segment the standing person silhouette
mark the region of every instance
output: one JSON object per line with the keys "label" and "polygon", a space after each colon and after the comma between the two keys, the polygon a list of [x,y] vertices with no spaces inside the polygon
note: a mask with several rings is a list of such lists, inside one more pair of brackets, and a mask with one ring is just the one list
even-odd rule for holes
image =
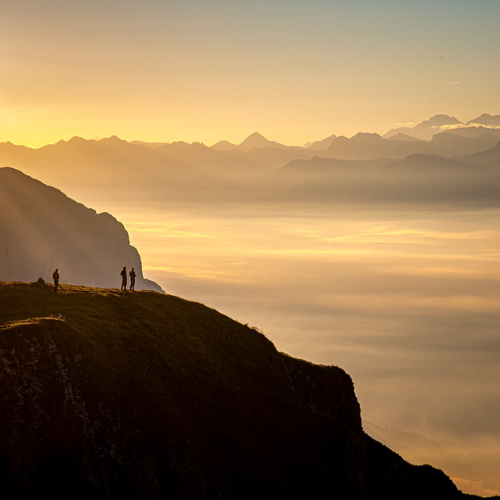
{"label": "standing person silhouette", "polygon": [[60,275],[59,274],[58,269],[56,269],[53,274],[52,277],[54,281],[54,292],[57,293],[57,289],[58,289]]}
{"label": "standing person silhouette", "polygon": [[129,274],[130,276],[130,281],[131,279],[130,286],[130,290],[133,291],[135,290],[135,282],[136,274],[134,270],[134,268],[133,267]]}
{"label": "standing person silhouette", "polygon": [[122,281],[121,290],[127,290],[127,274],[126,267],[124,266],[120,274],[122,277]]}

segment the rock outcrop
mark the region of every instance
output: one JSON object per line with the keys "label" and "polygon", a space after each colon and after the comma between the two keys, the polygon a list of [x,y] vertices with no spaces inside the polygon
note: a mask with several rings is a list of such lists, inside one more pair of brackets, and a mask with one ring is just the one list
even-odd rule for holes
{"label": "rock outcrop", "polygon": [[161,291],[159,285],[143,277],[140,254],[130,243],[128,234],[123,225],[108,213],[99,213],[69,198],[57,189],[47,186],[15,169],[6,167],[0,169],[0,279],[7,281],[35,281],[40,277],[49,282],[55,269],[59,269],[62,282],[90,286],[117,287],[121,285],[120,273],[124,265],[129,272],[133,266],[137,275],[135,289],[149,289]]}
{"label": "rock outcrop", "polygon": [[0,498],[52,498],[301,499],[390,500],[448,500],[465,498],[442,472],[427,466],[415,467],[362,432],[360,410],[351,378],[340,368],[314,365],[278,352],[266,336],[200,304],[167,295],[143,291],[132,294],[112,289],[91,289],[67,285],[56,295],[48,284],[0,283]]}

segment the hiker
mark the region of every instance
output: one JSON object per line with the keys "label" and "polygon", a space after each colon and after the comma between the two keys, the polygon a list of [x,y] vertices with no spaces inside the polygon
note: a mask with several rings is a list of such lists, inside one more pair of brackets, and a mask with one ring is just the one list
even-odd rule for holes
{"label": "hiker", "polygon": [[127,288],[127,274],[126,267],[124,266],[120,274],[122,277],[122,283],[121,290],[126,290]]}
{"label": "hiker", "polygon": [[134,268],[133,267],[129,274],[130,276],[131,281],[130,286],[130,291],[134,291],[135,290],[134,285],[135,287],[135,282],[136,274],[134,270]]}
{"label": "hiker", "polygon": [[54,292],[56,293],[58,288],[59,280],[60,276],[58,270],[59,269],[56,269],[53,274],[52,277],[54,281]]}

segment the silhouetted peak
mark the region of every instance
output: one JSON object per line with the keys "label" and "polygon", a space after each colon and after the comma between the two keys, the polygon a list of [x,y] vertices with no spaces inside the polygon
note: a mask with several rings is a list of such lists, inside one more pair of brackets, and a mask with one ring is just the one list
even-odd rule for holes
{"label": "silhouetted peak", "polygon": [[431,141],[432,143],[441,142],[455,142],[467,140],[469,139],[465,137],[463,137],[453,133],[453,131],[445,131],[436,134],[432,137]]}
{"label": "silhouetted peak", "polygon": [[471,120],[466,123],[467,125],[472,124],[478,124],[488,126],[493,126],[495,127],[500,126],[500,115],[492,115],[485,113],[482,114],[482,115],[476,118]]}
{"label": "silhouetted peak", "polygon": [[226,140],[221,140],[211,146],[212,149],[220,151],[229,151],[238,148],[238,146]]}
{"label": "silhouetted peak", "polygon": [[453,117],[443,114],[439,114],[430,118],[415,125],[411,123],[394,128],[385,133],[383,137],[386,139],[391,138],[399,132],[403,132],[407,134],[422,140],[430,140],[435,133],[445,125],[459,125],[463,123]]}
{"label": "silhouetted peak", "polygon": [[310,142],[306,143],[303,147],[304,149],[319,150],[326,150],[333,142],[338,137],[334,134],[333,134],[322,140],[313,142],[311,144]]}
{"label": "silhouetted peak", "polygon": [[255,132],[248,137],[238,146],[243,147],[248,146],[250,145],[254,147],[260,147],[268,145],[270,141],[257,132]]}
{"label": "silhouetted peak", "polygon": [[28,177],[22,172],[14,168],[6,166],[7,167],[0,167],[0,176],[12,176],[10,177],[19,176],[20,179],[21,178]]}
{"label": "silhouetted peak", "polygon": [[353,140],[357,140],[365,142],[378,142],[383,141],[383,139],[379,134],[375,133],[373,133],[359,132],[351,138]]}
{"label": "silhouetted peak", "polygon": [[445,158],[441,156],[436,154],[426,153],[414,153],[399,161],[400,164],[410,163],[440,159],[445,159]]}
{"label": "silhouetted peak", "polygon": [[394,141],[407,142],[422,142],[422,140],[400,132],[400,133],[397,134],[388,138],[388,140]]}
{"label": "silhouetted peak", "polygon": [[481,128],[479,129],[483,131],[476,137],[480,139],[485,139],[494,138],[497,140],[498,140],[498,136],[495,135],[488,131],[490,130],[486,128],[486,129],[481,127]]}
{"label": "silhouetted peak", "polygon": [[442,114],[439,114],[434,116],[429,119],[419,123],[418,126],[422,126],[423,125],[435,127],[440,127],[444,125],[449,125],[462,124],[459,120],[454,117]]}
{"label": "silhouetted peak", "polygon": [[467,124],[472,123],[481,123],[481,120],[487,120],[493,117],[491,115],[487,113],[483,113],[483,114],[476,118],[468,121]]}
{"label": "silhouetted peak", "polygon": [[273,145],[278,146],[280,145],[276,142],[270,141],[257,132],[255,132],[245,139],[238,147],[240,149],[244,151],[248,151],[252,149],[269,147]]}
{"label": "silhouetted peak", "polygon": [[198,142],[188,143],[184,141],[177,141],[170,144],[170,145],[179,149],[188,150],[188,149],[192,150],[194,149],[196,150],[209,149],[208,147],[203,144],[204,143]]}
{"label": "silhouetted peak", "polygon": [[72,138],[67,141],[63,140],[58,141],[57,145],[58,144],[65,144],[63,143],[72,144],[80,144],[85,142],[87,141],[83,138],[79,136],[73,136]]}
{"label": "silhouetted peak", "polygon": [[191,145],[191,147],[199,149],[206,149],[207,147],[204,143],[200,142],[192,142]]}
{"label": "silhouetted peak", "polygon": [[56,143],[43,146],[44,148],[48,147],[51,148],[55,146],[80,146],[85,144],[97,142],[94,140],[90,140],[83,138],[79,136],[74,136],[68,140],[61,140]]}
{"label": "silhouetted peak", "polygon": [[437,174],[446,175],[446,182],[456,180],[463,175],[468,175],[468,183],[472,174],[476,179],[478,175],[482,176],[487,175],[489,179],[492,171],[488,169],[484,169],[479,166],[474,166],[455,159],[433,154],[424,154],[420,153],[411,155],[402,160],[397,163],[399,167],[415,174]]}
{"label": "silhouetted peak", "polygon": [[500,151],[500,140],[496,145],[489,149],[488,151]]}
{"label": "silhouetted peak", "polygon": [[428,171],[438,171],[444,168],[452,168],[456,166],[463,166],[460,163],[445,157],[439,155],[427,153],[416,153],[408,156],[402,160],[396,162],[399,167],[409,169],[415,173]]}
{"label": "silhouetted peak", "polygon": [[116,144],[124,144],[128,142],[126,141],[121,139],[115,135],[112,135],[112,136],[100,140],[99,142],[105,144],[111,145]]}
{"label": "silhouetted peak", "polygon": [[255,132],[249,136],[244,140],[261,140],[269,142],[264,136],[257,132]]}

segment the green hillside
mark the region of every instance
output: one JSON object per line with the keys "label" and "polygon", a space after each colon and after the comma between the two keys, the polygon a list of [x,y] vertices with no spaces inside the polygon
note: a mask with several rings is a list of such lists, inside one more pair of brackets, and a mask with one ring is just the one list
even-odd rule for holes
{"label": "green hillside", "polygon": [[198,303],[150,291],[131,292],[64,285],[56,295],[49,284],[0,283],[0,498],[161,498],[197,499],[210,498],[247,498],[438,499],[463,498],[444,473],[427,466],[413,467],[362,432],[359,406],[350,377],[340,368],[314,365],[279,353],[264,335]]}

